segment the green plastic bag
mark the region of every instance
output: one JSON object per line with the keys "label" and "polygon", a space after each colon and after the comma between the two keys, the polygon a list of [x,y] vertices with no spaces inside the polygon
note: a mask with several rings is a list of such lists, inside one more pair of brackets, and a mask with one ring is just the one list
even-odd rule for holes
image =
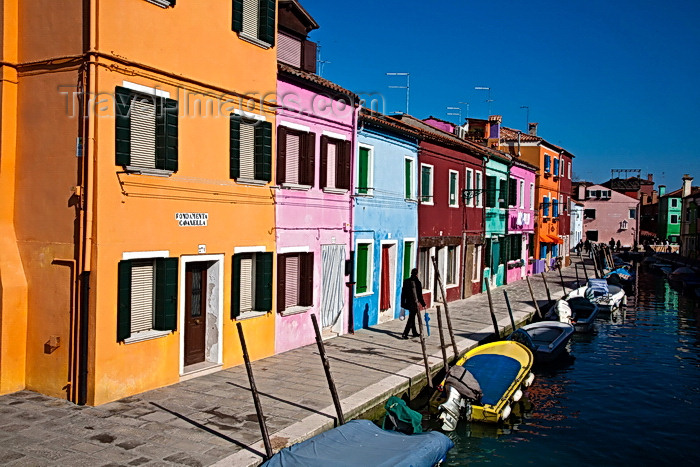
{"label": "green plastic bag", "polygon": [[382,429],[387,430],[391,430],[401,432],[407,434],[422,433],[422,415],[408,407],[405,401],[395,396],[391,396],[385,404],[386,413],[383,420]]}

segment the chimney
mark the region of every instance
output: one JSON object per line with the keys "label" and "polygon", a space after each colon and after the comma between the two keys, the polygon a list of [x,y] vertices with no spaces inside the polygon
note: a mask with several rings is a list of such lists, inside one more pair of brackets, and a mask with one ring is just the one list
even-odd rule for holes
{"label": "chimney", "polygon": [[656,190],[652,190],[651,200],[651,204],[656,204],[658,201],[658,191]]}
{"label": "chimney", "polygon": [[647,179],[649,182],[653,182],[653,174],[647,174]]}
{"label": "chimney", "polygon": [[488,134],[488,147],[498,147],[500,140],[500,125],[502,121],[502,116],[498,115],[493,115],[488,117],[488,125],[489,129]]}
{"label": "chimney", "polygon": [[682,178],[683,182],[682,187],[682,193],[681,197],[684,198],[690,195],[691,193],[691,189],[693,177],[692,178],[689,174],[685,174]]}
{"label": "chimney", "polygon": [[659,195],[657,196],[661,197],[665,195],[666,193],[666,186],[664,185],[659,185],[659,192],[658,190]]}
{"label": "chimney", "polygon": [[531,122],[529,123],[528,124],[528,130],[529,134],[533,136],[537,136],[537,129],[538,123],[536,122]]}

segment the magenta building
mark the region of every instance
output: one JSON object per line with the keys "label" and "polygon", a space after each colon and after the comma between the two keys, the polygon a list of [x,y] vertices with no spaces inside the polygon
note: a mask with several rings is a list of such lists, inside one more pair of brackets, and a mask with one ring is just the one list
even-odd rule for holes
{"label": "magenta building", "polygon": [[532,274],[534,258],[535,194],[536,167],[524,161],[514,158],[510,170],[508,195],[509,193],[506,227],[508,242],[512,250],[509,256],[510,260],[506,264],[506,283],[510,283],[524,278],[526,274]]}

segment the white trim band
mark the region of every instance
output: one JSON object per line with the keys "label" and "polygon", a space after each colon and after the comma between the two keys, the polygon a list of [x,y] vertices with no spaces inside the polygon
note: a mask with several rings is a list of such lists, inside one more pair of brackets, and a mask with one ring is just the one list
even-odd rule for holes
{"label": "white trim band", "polygon": [[152,251],[130,252],[122,252],[122,260],[142,259],[157,258],[165,258],[170,257],[169,250],[161,250],[157,251]]}
{"label": "white trim band", "polygon": [[234,254],[251,253],[263,252],[267,251],[265,246],[250,246],[248,247],[234,247]]}
{"label": "white trim band", "polygon": [[345,141],[346,139],[347,141],[347,136],[343,134],[333,132],[325,130],[322,133],[322,135],[332,138]]}
{"label": "white trim band", "polygon": [[143,93],[165,98],[170,98],[170,93],[161,89],[153,88],[135,83],[127,81],[122,81],[122,87]]}
{"label": "white trim band", "polygon": [[295,130],[302,131],[308,133],[310,133],[310,127],[303,125],[295,123],[283,121],[278,121],[279,125],[288,128]]}
{"label": "white trim band", "polygon": [[309,250],[309,246],[300,246],[298,247],[284,247],[278,248],[278,254],[297,253],[308,253],[310,249]]}

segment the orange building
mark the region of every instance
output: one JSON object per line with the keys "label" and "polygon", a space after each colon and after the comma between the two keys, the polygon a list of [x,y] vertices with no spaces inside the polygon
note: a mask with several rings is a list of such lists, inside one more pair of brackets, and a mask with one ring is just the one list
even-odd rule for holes
{"label": "orange building", "polygon": [[0,0],[3,19],[0,103],[0,191],[3,196],[0,217],[0,394],[26,388],[79,403],[99,404],[243,362],[235,324],[241,320],[252,359],[274,354],[274,322],[272,285],[275,245],[271,174],[275,127],[274,98],[277,73],[275,0],[184,2],[169,0],[103,1]]}
{"label": "orange building", "polygon": [[531,272],[536,273],[541,272],[546,267],[551,267],[556,258],[565,256],[562,247],[564,242],[560,235],[560,216],[568,209],[560,188],[562,178],[566,175],[570,177],[570,167],[565,166],[570,163],[572,155],[563,149],[548,142],[536,134],[537,123],[530,123],[530,133],[524,133],[505,127],[501,128],[501,144],[500,149],[514,155],[519,155],[521,159],[537,167],[535,187],[535,197],[536,203],[534,256],[538,261],[534,264]]}

